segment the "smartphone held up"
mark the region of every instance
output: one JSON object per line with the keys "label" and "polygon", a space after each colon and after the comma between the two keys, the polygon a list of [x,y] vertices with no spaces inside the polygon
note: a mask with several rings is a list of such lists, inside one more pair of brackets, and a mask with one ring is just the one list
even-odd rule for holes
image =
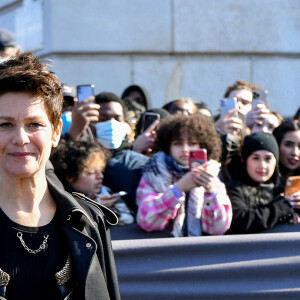
{"label": "smartphone held up", "polygon": [[92,84],[87,84],[85,85],[78,85],[77,88],[77,93],[78,103],[79,103],[88,98],[92,96],[94,96],[94,85]]}
{"label": "smartphone held up", "polygon": [[268,96],[268,90],[253,90],[253,95],[252,108],[254,108],[258,105],[256,104],[264,104],[267,108],[268,106],[268,100],[267,102]]}
{"label": "smartphone held up", "polygon": [[[237,98],[235,97],[232,97],[228,98],[224,98],[220,100],[220,109],[221,115],[222,117],[226,116],[229,111],[234,109],[238,109]],[[235,114],[236,118],[238,115],[237,111]]]}
{"label": "smartphone held up", "polygon": [[159,120],[160,120],[160,115],[156,113],[153,113],[147,112],[143,114],[142,119],[142,132],[143,132],[148,129],[150,125],[152,125],[154,121]]}
{"label": "smartphone held up", "polygon": [[193,149],[195,150],[190,150],[189,155],[189,170],[191,171],[192,169],[201,165],[206,166],[207,160],[207,153],[206,149]]}

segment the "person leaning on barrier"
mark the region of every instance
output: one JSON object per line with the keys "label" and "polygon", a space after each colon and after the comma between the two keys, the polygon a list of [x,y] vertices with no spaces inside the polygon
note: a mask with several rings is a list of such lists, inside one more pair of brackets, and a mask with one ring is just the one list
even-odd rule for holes
{"label": "person leaning on barrier", "polygon": [[48,70],[48,66],[30,53],[23,53],[0,64],[0,190],[0,234],[2,241],[0,256],[1,279],[1,297],[11,299],[120,299],[114,258],[106,222],[113,223],[117,221],[115,215],[108,209],[101,206],[79,194],[73,196],[60,188],[56,182],[45,176],[46,165],[52,148],[58,145],[62,127],[61,114],[63,99],[62,87],[56,75]]}

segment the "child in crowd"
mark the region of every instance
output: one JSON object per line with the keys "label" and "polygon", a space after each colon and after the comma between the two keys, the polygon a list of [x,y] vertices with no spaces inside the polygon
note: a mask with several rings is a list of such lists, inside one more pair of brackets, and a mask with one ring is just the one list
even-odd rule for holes
{"label": "child in crowd", "polygon": [[130,224],[134,222],[134,218],[124,201],[118,196],[111,196],[108,188],[102,184],[103,178],[104,177],[102,172],[106,164],[106,153],[102,146],[95,142],[77,141],[76,142],[72,141],[67,142],[62,140],[57,149],[52,154],[50,159],[54,167],[55,172],[57,176],[61,181],[67,191],[83,193],[90,198],[99,203],[110,208],[118,215],[120,224]]}
{"label": "child in crowd", "polygon": [[264,115],[264,117],[261,117],[261,119],[254,122],[253,126],[251,128],[251,133],[260,132],[272,133],[276,127],[278,127],[281,123],[283,119],[283,118],[278,112],[274,111],[270,111],[270,113]]}
{"label": "child in crowd", "polygon": [[233,216],[231,226],[228,233],[238,234],[245,233],[256,233],[271,228],[280,223],[287,222],[293,219],[294,215],[294,211],[292,206],[286,198],[280,194],[284,190],[277,185],[279,175],[277,165],[279,157],[279,150],[275,139],[272,134],[261,132],[257,132],[245,137],[242,149],[242,160],[243,172],[241,172],[239,180],[231,180],[226,183],[227,191],[232,204]]}
{"label": "child in crowd", "polygon": [[[195,115],[189,116],[181,114],[166,117],[162,122],[157,132],[157,138],[154,145],[155,153],[151,157],[144,170],[137,192],[137,203],[138,207],[137,220],[139,226],[146,231],[159,231],[171,229],[172,235],[176,237],[185,236],[198,236],[204,234],[222,234],[229,228],[232,216],[231,204],[224,185],[218,178],[220,164],[218,163],[221,153],[221,142],[218,134],[211,119],[201,115]],[[189,150],[205,148],[207,152],[207,165],[199,166],[189,170]]]}

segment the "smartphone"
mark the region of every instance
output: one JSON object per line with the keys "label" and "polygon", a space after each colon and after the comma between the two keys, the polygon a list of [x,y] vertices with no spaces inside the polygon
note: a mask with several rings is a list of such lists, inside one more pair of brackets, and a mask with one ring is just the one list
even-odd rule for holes
{"label": "smartphone", "polygon": [[257,99],[253,99],[252,104],[252,109],[256,107],[258,104],[262,104],[266,105],[264,101]]}
{"label": "smartphone", "polygon": [[142,117],[142,132],[143,132],[156,120],[160,120],[160,115],[156,113],[145,112]]}
{"label": "smartphone", "polygon": [[127,195],[127,192],[123,191],[119,191],[121,192],[114,193],[109,196],[114,197],[118,197],[116,196],[121,197]]}
{"label": "smartphone", "polygon": [[92,84],[88,84],[86,85],[78,85],[77,88],[77,93],[78,103],[82,102],[85,99],[89,97],[94,96],[94,85]]}
{"label": "smartphone", "polygon": [[[220,100],[220,108],[221,116],[223,116],[224,117],[229,111],[233,109],[238,108],[237,102],[237,98],[236,97],[232,97],[230,98],[224,98]],[[238,116],[237,113],[236,116]]]}
{"label": "smartphone", "polygon": [[253,96],[252,107],[256,107],[254,106],[258,103],[262,103],[266,105],[267,108],[268,106],[268,90],[253,90]]}
{"label": "smartphone", "polygon": [[193,149],[195,150],[190,150],[189,155],[189,169],[190,171],[194,168],[200,165],[206,165],[207,161],[207,153],[206,149]]}
{"label": "smartphone", "polygon": [[300,191],[300,176],[290,176],[289,178],[288,176],[286,183],[284,193],[285,196],[289,196],[299,191]]}

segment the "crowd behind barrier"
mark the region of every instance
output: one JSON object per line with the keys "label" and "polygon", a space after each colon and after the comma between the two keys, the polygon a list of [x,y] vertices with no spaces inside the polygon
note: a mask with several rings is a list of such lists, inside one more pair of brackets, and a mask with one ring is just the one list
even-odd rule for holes
{"label": "crowd behind barrier", "polygon": [[[268,92],[260,86],[243,80],[238,80],[224,89],[224,95],[220,95],[220,113],[213,117],[205,102],[186,97],[173,100],[158,108],[151,107],[151,93],[141,86],[133,85],[126,87],[120,97],[109,90],[94,95],[92,85],[86,85],[88,93],[81,98],[78,88],[69,83],[60,84],[56,78],[58,84],[55,101],[60,102],[53,110],[56,117],[55,132],[51,138],[52,147],[50,161],[42,161],[47,175],[35,173],[31,176],[43,176],[43,182],[49,181],[49,195],[57,192],[51,185],[52,179],[61,193],[71,192],[79,203],[84,202],[87,210],[96,207],[99,215],[106,212],[108,217],[101,219],[101,229],[96,234],[100,244],[99,232],[105,237],[108,258],[98,257],[102,264],[108,262],[111,269],[111,284],[106,291],[118,298],[114,268],[114,263],[108,248],[110,241],[106,223],[113,225],[111,232],[121,290],[122,298],[127,299],[153,298],[174,299],[186,297],[190,299],[250,299],[254,298],[271,299],[293,298],[299,295],[298,279],[299,259],[297,251],[299,244],[300,208],[300,142],[299,109],[292,118],[285,119],[277,112],[272,111],[272,99],[267,99]],[[29,52],[21,54],[12,34],[2,31],[0,36],[2,79],[5,83],[11,61],[21,59],[20,66],[28,58],[35,60]],[[10,82],[12,89],[3,85],[2,103],[8,101],[5,97],[19,88]],[[38,92],[30,90],[23,98],[27,101],[28,96]],[[61,103],[63,107],[62,115],[63,125],[59,119]],[[59,142],[61,127],[63,136]],[[50,119],[46,111],[45,120]],[[27,91],[23,85],[21,91]]]}

